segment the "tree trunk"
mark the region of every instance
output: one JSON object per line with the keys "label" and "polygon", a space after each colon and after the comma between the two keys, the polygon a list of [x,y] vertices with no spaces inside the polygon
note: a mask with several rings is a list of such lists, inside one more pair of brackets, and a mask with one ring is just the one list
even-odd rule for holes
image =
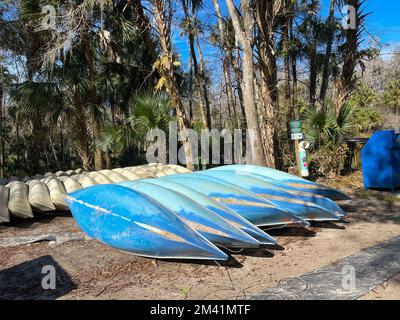
{"label": "tree trunk", "polygon": [[286,120],[286,128],[288,137],[290,138],[290,121],[294,119],[294,114],[293,110],[294,110],[292,102],[291,82],[290,61],[291,56],[290,54],[291,48],[289,34],[291,16],[287,16],[289,17],[285,17],[285,21],[282,28],[283,55],[284,57],[284,77],[285,81],[284,84],[285,104],[287,109]]}
{"label": "tree trunk", "polygon": [[[82,42],[86,66],[88,69],[88,77],[91,84],[90,93],[90,98],[91,108],[96,108],[97,104],[97,95],[95,85],[95,68],[94,63],[92,58],[92,54],[90,44],[89,35],[87,34],[83,36]],[[92,110],[92,129],[95,143],[99,140],[101,131],[101,127],[100,123],[95,114],[96,112]],[[103,153],[101,149],[96,145],[95,146],[94,167],[96,171],[102,170],[104,168],[103,163]]]}
{"label": "tree trunk", "polygon": [[[297,106],[297,58],[295,49],[291,46],[290,55],[291,66],[292,76],[292,103],[294,118],[298,119],[300,114],[300,110]],[[291,43],[294,43],[294,33],[293,18],[291,18],[290,21],[290,29],[289,34]]]}
{"label": "tree trunk", "polygon": [[173,54],[171,40],[171,31],[172,13],[171,2],[167,0],[150,0],[151,8],[155,18],[155,25],[158,32],[160,47],[162,54],[161,60],[166,60],[161,70],[161,74],[166,80],[166,87],[171,98],[171,102],[175,109],[178,122],[178,127],[180,131],[186,160],[186,167],[191,170],[194,170],[192,148],[190,138],[184,134],[187,129],[190,125],[187,120],[184,113],[184,107],[175,77],[175,70],[173,58]]}
{"label": "tree trunk", "polygon": [[276,57],[274,49],[275,45],[274,41],[274,29],[276,13],[275,11],[275,1],[267,2],[256,2],[256,14],[259,33],[258,37],[259,57],[259,61],[261,73],[261,82],[262,86],[261,91],[263,102],[258,108],[258,115],[261,128],[262,140],[267,163],[269,167],[282,169],[283,165],[283,161],[281,151],[281,144],[279,135],[280,129],[280,117],[278,85],[277,64]]}
{"label": "tree trunk", "polygon": [[247,122],[247,127],[253,131],[254,137],[252,153],[254,164],[263,166],[266,164],[264,152],[262,145],[261,133],[257,119],[257,113],[254,95],[255,97],[254,82],[254,60],[252,44],[252,35],[254,22],[250,10],[248,1],[242,0],[241,4],[243,12],[243,29],[242,29],[237,10],[232,0],[226,0],[227,7],[231,16],[236,36],[243,49],[243,57],[242,64],[243,68],[242,85],[243,99]]}
{"label": "tree trunk", "polygon": [[358,60],[358,47],[360,40],[361,24],[365,18],[365,14],[362,13],[362,6],[363,0],[346,0],[346,4],[354,7],[356,14],[355,24],[356,28],[350,28],[346,30],[346,41],[343,47],[343,63],[342,72],[339,80],[338,91],[338,97],[336,103],[336,112],[338,113],[340,109],[354,89],[356,80],[354,78],[355,70]]}
{"label": "tree trunk", "polygon": [[206,111],[207,107],[206,95],[207,93],[203,86],[202,75],[200,71],[199,72],[199,67],[195,50],[195,46],[194,42],[195,42],[194,36],[195,32],[195,28],[193,24],[192,19],[186,4],[186,0],[182,0],[182,4],[184,11],[186,20],[188,24],[188,36],[190,55],[192,62],[193,68],[199,99],[199,103],[201,119],[205,127],[209,127]]}
{"label": "tree trunk", "polygon": [[201,48],[198,36],[198,30],[197,29],[195,30],[196,34],[197,49],[198,49],[200,63],[199,66],[201,77],[201,83],[203,91],[206,113],[207,127],[211,129],[212,128],[211,119],[211,108],[208,96],[205,71],[205,65]]}
{"label": "tree trunk", "polygon": [[134,23],[139,29],[143,40],[150,54],[154,61],[156,61],[158,57],[158,55],[155,48],[152,40],[150,34],[151,27],[147,17],[145,14],[141,1],[142,0],[131,0],[132,6]]}
{"label": "tree trunk", "polygon": [[232,58],[228,60],[230,60],[236,77],[237,84],[236,88],[238,95],[239,104],[241,115],[240,119],[239,120],[242,124],[238,127],[241,128],[247,128],[247,121],[246,114],[244,106],[243,98],[242,83],[242,71],[240,65],[240,57],[239,48],[236,55],[229,54]]}
{"label": "tree trunk", "polygon": [[327,43],[326,52],[324,57],[322,78],[320,94],[319,99],[322,106],[325,100],[329,82],[330,66],[334,36],[335,21],[334,17],[335,5],[335,0],[330,0],[330,7],[328,21],[328,29],[329,31],[327,37]]}
{"label": "tree trunk", "polygon": [[227,99],[229,111],[229,116],[233,116],[237,123],[237,127],[240,128],[241,126],[240,119],[237,115],[235,105],[235,100],[232,89],[232,83],[230,74],[229,69],[229,65],[230,65],[228,60],[226,56],[223,62],[223,68],[226,92]]}
{"label": "tree trunk", "polygon": [[191,124],[193,124],[193,96],[192,92],[193,88],[193,62],[191,57],[189,57],[189,63],[190,67],[189,76],[189,119],[188,119]]}
{"label": "tree trunk", "polygon": [[78,156],[81,158],[82,164],[83,169],[88,171],[90,168],[90,159],[89,144],[90,134],[88,130],[88,123],[87,118],[83,109],[79,98],[77,92],[74,92],[73,97],[73,104],[74,106],[73,111],[74,131],[76,134],[76,142],[77,146],[76,148]]}
{"label": "tree trunk", "polygon": [[[2,79],[0,79],[0,177],[4,179],[5,161],[5,147],[4,138],[3,123],[4,117],[3,119],[4,111],[4,92],[2,84]],[[0,72],[2,72],[2,69],[0,69]]]}
{"label": "tree trunk", "polygon": [[314,42],[312,42],[310,46],[309,59],[309,90],[309,104],[311,105],[315,105],[316,100],[317,82],[317,72],[318,68],[316,58],[317,60],[317,55],[316,46]]}
{"label": "tree trunk", "polygon": [[241,126],[240,118],[237,117],[236,110],[236,106],[234,94],[232,88],[232,82],[229,68],[232,64],[232,54],[225,37],[225,32],[222,15],[220,7],[218,0],[213,0],[214,5],[216,14],[218,19],[218,25],[220,36],[220,44],[222,49],[225,56],[223,59],[223,69],[225,81],[226,88],[226,92],[228,104],[233,113],[238,125],[239,129]]}
{"label": "tree trunk", "polygon": [[112,170],[112,160],[111,155],[109,150],[106,150],[105,153],[105,158],[106,168],[110,170],[111,168]]}

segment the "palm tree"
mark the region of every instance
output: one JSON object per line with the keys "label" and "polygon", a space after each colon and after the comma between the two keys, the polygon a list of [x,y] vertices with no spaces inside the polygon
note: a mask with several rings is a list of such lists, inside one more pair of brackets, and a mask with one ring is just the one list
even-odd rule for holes
{"label": "palm tree", "polygon": [[368,14],[364,12],[365,8],[364,6],[365,0],[344,0],[340,3],[352,6],[355,10],[355,28],[348,28],[345,32],[346,40],[341,49],[342,53],[343,65],[338,87],[338,98],[336,104],[337,113],[354,89],[356,84],[355,71],[356,66],[364,53],[364,51],[359,51],[359,47],[362,40],[362,35],[364,31],[366,18]]}
{"label": "palm tree", "polygon": [[320,92],[319,99],[321,104],[323,104],[325,99],[329,81],[330,70],[329,69],[331,60],[333,43],[334,42],[335,28],[335,16],[334,18],[336,0],[330,0],[330,5],[329,14],[327,22],[327,39],[326,50],[324,58],[322,79]]}
{"label": "palm tree", "polygon": [[103,128],[98,144],[104,151],[108,149],[115,153],[121,154],[135,148],[143,151],[147,144],[146,135],[151,129],[160,129],[168,133],[169,122],[173,119],[169,116],[171,109],[171,103],[169,98],[166,94],[160,93],[155,95],[148,93],[144,93],[132,97],[130,101],[129,112],[125,120],[118,124],[109,124]]}
{"label": "palm tree", "polygon": [[161,55],[155,66],[161,76],[157,86],[160,90],[164,85],[171,98],[171,102],[174,107],[176,114],[178,123],[178,127],[181,133],[181,138],[183,145],[186,162],[186,166],[190,169],[194,170],[192,151],[192,146],[187,131],[190,125],[185,114],[185,109],[180,94],[175,72],[177,67],[180,63],[177,61],[173,52],[171,40],[172,14],[173,10],[171,0],[150,0],[150,9],[154,17],[154,27],[158,34],[161,53]]}

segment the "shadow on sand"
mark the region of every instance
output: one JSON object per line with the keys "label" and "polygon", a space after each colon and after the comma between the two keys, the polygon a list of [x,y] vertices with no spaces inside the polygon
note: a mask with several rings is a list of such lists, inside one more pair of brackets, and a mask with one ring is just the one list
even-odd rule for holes
{"label": "shadow on sand", "polygon": [[[54,300],[66,294],[77,287],[76,286],[67,272],[50,256],[42,256],[42,257],[29,261],[20,264],[0,271],[0,300]],[[43,289],[42,282],[46,285],[52,284],[50,278],[53,276],[53,269],[55,272],[55,289]]]}

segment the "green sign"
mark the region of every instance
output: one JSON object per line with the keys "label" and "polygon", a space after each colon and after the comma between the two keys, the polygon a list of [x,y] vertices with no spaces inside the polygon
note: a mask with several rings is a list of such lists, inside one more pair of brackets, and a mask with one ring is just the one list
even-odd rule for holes
{"label": "green sign", "polygon": [[294,121],[291,121],[290,124],[291,134],[298,134],[302,133],[302,121],[298,120]]}
{"label": "green sign", "polygon": [[291,138],[293,140],[299,140],[303,139],[302,130],[302,121],[298,120],[294,121],[292,121],[290,122]]}

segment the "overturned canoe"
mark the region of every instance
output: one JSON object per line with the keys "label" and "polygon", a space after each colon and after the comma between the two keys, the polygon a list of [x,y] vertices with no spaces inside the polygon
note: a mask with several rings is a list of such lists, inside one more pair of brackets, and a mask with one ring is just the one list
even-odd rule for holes
{"label": "overturned canoe", "polygon": [[230,223],[248,234],[257,240],[262,244],[276,244],[276,240],[265,232],[251,223],[240,215],[222,204],[208,197],[203,194],[192,189],[171,181],[163,179],[147,179],[142,181],[173,190],[186,196],[192,200],[208,209],[226,220]]}
{"label": "overturned canoe", "polygon": [[241,174],[247,174],[253,177],[264,181],[275,186],[280,190],[282,190],[295,196],[301,197],[304,201],[309,201],[331,212],[340,217],[346,216],[346,212],[337,204],[332,200],[319,194],[307,192],[301,189],[293,187],[288,188],[286,184],[283,182],[276,180],[263,176],[256,174],[244,172],[241,172]]}
{"label": "overturned canoe", "polygon": [[113,181],[103,174],[95,171],[91,172],[86,173],[87,176],[92,178],[99,184],[109,184],[113,183]]}
{"label": "overturned canoe", "polygon": [[274,169],[266,167],[251,165],[230,165],[226,166],[223,166],[210,169],[208,170],[226,170],[239,172],[247,172],[256,174],[277,180],[285,183],[288,189],[293,188],[300,189],[307,192],[312,193],[318,194],[329,198],[333,200],[351,200],[351,198],[342,192],[307,180],[288,173],[284,172]]}
{"label": "overturned canoe", "polygon": [[97,185],[98,183],[94,179],[89,176],[85,174],[78,174],[72,177],[72,178],[76,180],[80,185],[81,183],[82,188],[86,188]]}
{"label": "overturned canoe", "polygon": [[[155,177],[161,177],[167,175],[165,171],[164,173],[164,168],[155,166],[145,166],[147,167],[143,167],[143,169],[145,172],[149,172],[151,174]],[[174,172],[173,172],[174,174],[176,173]]]}
{"label": "overturned canoe", "polygon": [[64,176],[59,178],[59,180],[62,182],[67,193],[71,193],[76,191],[82,189],[82,185],[77,181],[73,178],[69,176]]}
{"label": "overturned canoe", "polygon": [[69,176],[73,176],[71,175],[78,174],[73,170],[70,170],[66,171],[66,174]]}
{"label": "overturned canoe", "polygon": [[46,184],[49,191],[51,200],[57,210],[62,211],[66,211],[68,210],[68,206],[65,200],[66,192],[64,186],[61,181],[56,178],[47,178]]}
{"label": "overturned canoe", "polygon": [[155,176],[153,173],[147,170],[141,166],[139,167],[130,167],[124,168],[127,170],[134,173],[142,178],[154,178]]}
{"label": "overturned canoe", "polygon": [[116,168],[116,169],[111,170],[115,172],[116,172],[126,177],[130,181],[141,179],[142,179],[142,177],[128,170],[120,168]]}
{"label": "overturned canoe", "polygon": [[316,204],[301,197],[300,195],[296,196],[272,184],[245,173],[234,174],[232,171],[214,170],[215,171],[207,170],[196,173],[202,175],[226,182],[252,192],[265,199],[275,205],[291,212],[306,220],[313,221],[337,221],[341,219],[340,216],[321,207]]}
{"label": "overturned canoe", "polygon": [[117,172],[111,170],[105,169],[98,172],[104,175],[114,183],[116,183],[129,180],[127,177]]}
{"label": "overturned canoe", "polygon": [[176,214],[188,225],[192,228],[197,231],[210,241],[218,246],[233,247],[259,247],[259,242],[218,215],[188,198],[182,194],[167,188],[142,181],[135,181],[123,182],[119,184],[139,192],[145,195]]}
{"label": "overturned canoe", "polygon": [[28,187],[25,183],[18,181],[14,181],[6,185],[10,190],[8,206],[10,213],[15,216],[21,218],[33,218],[33,213],[30,205],[28,201]]}
{"label": "overturned canoe", "polygon": [[0,223],[5,223],[10,221],[9,211],[8,207],[9,193],[9,188],[8,188],[4,186],[0,186]]}
{"label": "overturned canoe", "polygon": [[188,169],[184,167],[178,165],[172,164],[167,164],[162,167],[165,168],[171,169],[177,173],[182,173],[182,174],[186,173],[190,173],[192,172]]}
{"label": "overturned canoe", "polygon": [[138,255],[155,258],[203,259],[208,260],[226,260],[227,256],[199,233],[192,229],[173,213],[162,207],[140,193],[125,187],[117,185],[99,185],[81,190],[66,196],[73,215],[81,229],[86,232],[89,236],[115,248]]}
{"label": "overturned canoe", "polygon": [[29,188],[28,200],[33,209],[37,211],[44,212],[54,211],[56,209],[51,199],[48,188],[44,183],[39,180],[32,180],[28,182]]}
{"label": "overturned canoe", "polygon": [[69,175],[65,172],[63,171],[59,171],[54,174],[58,177],[64,176],[68,176]]}
{"label": "overturned canoe", "polygon": [[300,224],[308,226],[309,224],[303,219],[282,209],[281,209],[252,193],[234,186],[230,186],[222,182],[213,180],[207,177],[193,174],[180,174],[176,175],[166,176],[159,179],[164,179],[178,183],[186,187],[190,187],[212,199],[217,201],[228,207],[239,214],[246,219],[257,226],[280,226],[290,224]]}

